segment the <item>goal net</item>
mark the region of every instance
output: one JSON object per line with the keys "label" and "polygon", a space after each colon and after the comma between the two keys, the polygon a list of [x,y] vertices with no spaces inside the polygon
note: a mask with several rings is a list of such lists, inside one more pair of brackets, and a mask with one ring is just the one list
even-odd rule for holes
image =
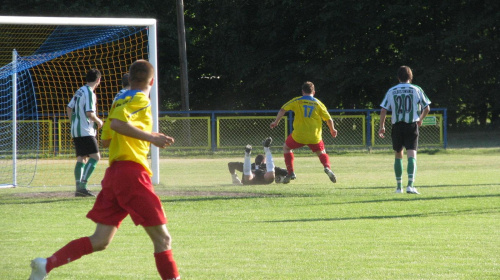
{"label": "goal net", "polygon": [[[49,167],[51,160],[63,158],[75,159],[74,149],[69,130],[70,123],[66,116],[66,107],[76,90],[85,84],[85,74],[91,68],[98,68],[102,74],[101,83],[96,90],[98,102],[97,113],[101,118],[105,118],[114,97],[121,88],[121,80],[132,62],[138,59],[148,59],[156,68],[156,19],[106,18],[70,18],[18,17],[0,16],[0,187],[10,186],[57,185],[61,183],[52,183],[51,179],[61,177],[60,170]],[[154,131],[158,131],[157,116],[157,82],[151,92],[151,97],[154,120]],[[154,175],[153,182],[159,184],[158,151],[153,146],[151,156]],[[68,175],[68,185],[73,185],[71,170]]]}

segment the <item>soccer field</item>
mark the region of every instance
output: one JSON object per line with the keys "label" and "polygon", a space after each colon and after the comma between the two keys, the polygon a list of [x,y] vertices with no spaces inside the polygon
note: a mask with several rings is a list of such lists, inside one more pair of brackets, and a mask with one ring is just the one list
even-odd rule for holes
{"label": "soccer field", "polygon": [[[316,156],[298,156],[295,160],[297,179],[286,185],[234,186],[227,170],[227,161],[242,161],[241,157],[221,158],[175,158],[161,160],[161,183],[156,189],[162,200],[169,222],[168,226],[173,238],[173,252],[183,279],[500,279],[500,149],[439,150],[419,153],[417,163],[418,167],[415,185],[422,195],[396,194],[392,152],[331,154],[332,167],[338,178],[338,184],[331,184]],[[30,272],[29,261],[35,257],[47,257],[71,240],[92,234],[95,224],[84,217],[95,199],[72,197],[73,187],[47,187],[0,189],[0,279],[26,279]],[[154,262],[152,244],[141,227],[135,227],[127,217],[109,248],[53,270],[48,279],[159,279]],[[73,161],[51,162],[51,167],[71,172],[60,176],[62,181],[68,181],[72,174]],[[101,160],[93,176],[95,181],[102,175],[107,163]],[[276,148],[274,152],[276,166],[284,167],[282,153]],[[406,182],[406,159],[403,178]],[[95,185],[92,190],[98,192],[100,187]]]}

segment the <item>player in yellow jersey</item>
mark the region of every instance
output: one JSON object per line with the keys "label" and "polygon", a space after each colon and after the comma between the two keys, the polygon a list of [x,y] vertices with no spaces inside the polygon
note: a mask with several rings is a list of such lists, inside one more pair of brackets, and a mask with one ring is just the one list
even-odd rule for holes
{"label": "player in yellow jersey", "polygon": [[330,162],[329,157],[324,147],[324,143],[322,139],[322,122],[325,121],[329,127],[330,133],[334,139],[337,135],[337,131],[334,127],[334,123],[327,109],[323,103],[314,97],[315,93],[314,83],[307,81],[302,86],[302,96],[296,97],[284,104],[278,113],[276,119],[270,125],[271,128],[277,127],[281,119],[287,111],[294,111],[293,131],[287,138],[283,148],[285,162],[288,174],[283,181],[285,184],[296,178],[294,171],[294,157],[293,150],[307,145],[311,150],[317,154],[324,167],[324,171],[329,177],[332,182],[336,184],[336,177],[330,167]]}
{"label": "player in yellow jersey", "polygon": [[48,258],[36,258],[31,262],[32,272],[30,280],[43,280],[51,270],[94,252],[104,250],[109,245],[125,217],[129,214],[134,224],[143,226],[153,243],[155,263],[159,274],[163,280],[181,279],[171,251],[171,237],[166,226],[167,221],[161,201],[155,193],[151,180],[152,173],[147,160],[150,144],[163,148],[175,143],[173,138],[160,133],[152,132],[152,116],[151,112],[149,94],[154,81],[154,68],[150,63],[144,60],[140,60],[133,63],[130,68],[129,75],[131,89],[121,95],[114,101],[107,120],[110,124],[104,126],[106,138],[101,140],[104,147],[109,146],[109,166],[102,181],[102,190],[98,195],[93,207],[86,216],[97,224],[93,235],[74,240],[70,242]]}

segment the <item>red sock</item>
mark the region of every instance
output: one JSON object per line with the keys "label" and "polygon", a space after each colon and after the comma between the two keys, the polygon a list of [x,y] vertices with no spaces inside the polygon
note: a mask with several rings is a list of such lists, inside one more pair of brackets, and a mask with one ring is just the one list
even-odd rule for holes
{"label": "red sock", "polygon": [[322,155],[319,155],[320,162],[322,163],[324,167],[330,168],[330,162],[328,154],[324,153],[320,154]]}
{"label": "red sock", "polygon": [[294,156],[293,152],[289,152],[291,153],[284,153],[284,157],[285,163],[287,170],[288,174],[292,174],[294,171]]}
{"label": "red sock", "polygon": [[63,265],[78,259],[85,255],[92,253],[93,251],[92,245],[88,237],[82,237],[84,238],[77,239],[70,242],[66,245],[60,249],[47,259],[46,270],[48,274],[52,269]]}
{"label": "red sock", "polygon": [[175,260],[173,259],[173,255],[171,250],[169,250],[162,252],[158,253],[154,253],[155,260],[157,269],[160,275],[162,280],[176,280],[181,279],[179,275]]}

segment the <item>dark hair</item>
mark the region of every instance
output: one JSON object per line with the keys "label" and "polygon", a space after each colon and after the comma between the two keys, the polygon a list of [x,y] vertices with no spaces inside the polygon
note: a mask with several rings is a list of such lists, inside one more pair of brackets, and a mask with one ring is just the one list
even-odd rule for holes
{"label": "dark hair", "polygon": [[262,154],[258,154],[260,155],[257,155],[255,159],[255,163],[256,165],[260,165],[263,161],[264,160],[264,156]]}
{"label": "dark hair", "polygon": [[307,94],[309,94],[313,92],[314,90],[315,92],[314,85],[312,82],[308,81],[306,82],[302,85],[302,91]]}
{"label": "dark hair", "polygon": [[404,82],[408,81],[410,82],[413,80],[413,76],[411,68],[407,66],[400,66],[397,73],[398,79],[400,82]]}
{"label": "dark hair", "polygon": [[101,79],[101,74],[99,70],[95,68],[93,68],[89,70],[86,75],[86,81],[87,83],[96,82],[100,77]]}
{"label": "dark hair", "polygon": [[122,87],[125,88],[129,86],[130,85],[129,78],[129,74],[127,73],[123,75],[122,80]]}
{"label": "dark hair", "polygon": [[154,79],[154,69],[152,65],[152,64],[145,60],[137,60],[130,66],[129,73],[129,81],[132,88],[141,87],[145,86],[150,82],[153,77]]}

